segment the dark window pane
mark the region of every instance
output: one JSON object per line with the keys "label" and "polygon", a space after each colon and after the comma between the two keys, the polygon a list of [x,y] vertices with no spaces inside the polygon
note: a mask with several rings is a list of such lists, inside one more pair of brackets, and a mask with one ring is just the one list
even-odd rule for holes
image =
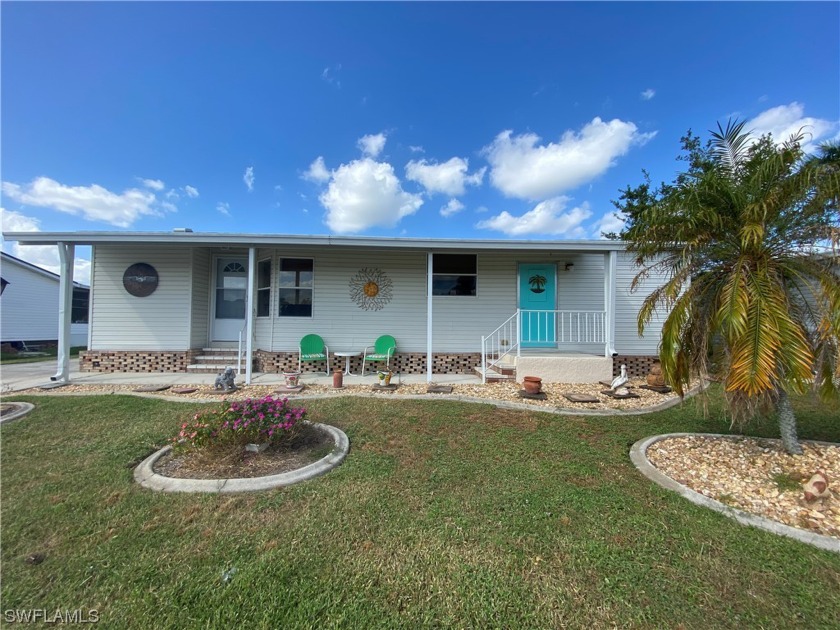
{"label": "dark window pane", "polygon": [[476,296],[476,276],[437,275],[433,275],[433,295],[440,296]]}
{"label": "dark window pane", "polygon": [[306,271],[313,272],[313,259],[301,259],[285,258],[281,260],[281,271],[298,272],[302,272]]}
{"label": "dark window pane", "polygon": [[258,271],[257,284],[258,288],[265,288],[270,287],[271,283],[271,260],[260,261],[258,265]]}
{"label": "dark window pane", "polygon": [[279,296],[279,316],[311,316],[312,312],[312,289],[290,289],[282,288],[278,290]]}
{"label": "dark window pane", "polygon": [[72,302],[71,323],[88,323],[89,290],[74,288],[73,291]]}
{"label": "dark window pane", "polygon": [[262,289],[257,292],[257,317],[266,317],[270,315],[270,290],[266,289]]}
{"label": "dark window pane", "polygon": [[477,256],[473,254],[433,254],[433,274],[477,274]]}

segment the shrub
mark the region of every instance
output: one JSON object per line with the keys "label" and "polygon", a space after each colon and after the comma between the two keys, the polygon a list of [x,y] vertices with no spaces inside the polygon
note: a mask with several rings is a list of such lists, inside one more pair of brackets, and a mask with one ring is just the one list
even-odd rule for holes
{"label": "shrub", "polygon": [[300,422],[305,419],[306,409],[291,407],[287,398],[277,399],[270,396],[263,397],[223,403],[218,409],[196,413],[191,420],[183,423],[178,434],[170,441],[177,450],[197,449],[230,444],[241,445],[268,442],[273,445],[290,440],[295,434]]}

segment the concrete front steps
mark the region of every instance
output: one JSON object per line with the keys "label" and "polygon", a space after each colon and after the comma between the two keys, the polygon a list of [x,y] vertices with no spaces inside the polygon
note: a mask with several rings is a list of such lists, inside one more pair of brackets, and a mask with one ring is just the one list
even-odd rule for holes
{"label": "concrete front steps", "polygon": [[[511,357],[509,361],[493,367],[487,370],[486,382],[521,381],[522,376],[537,376],[547,383],[596,383],[600,381],[611,381],[613,377],[613,365],[612,358],[581,353],[566,353],[550,354],[541,352],[533,354],[523,354],[518,357]],[[477,367],[475,371],[480,378],[484,371],[482,367]]]}
{"label": "concrete front steps", "polygon": [[212,373],[216,374],[223,371],[227,367],[237,368],[237,348],[208,347],[201,349],[201,354],[195,357],[195,363],[187,366],[187,372],[191,373],[208,374]]}

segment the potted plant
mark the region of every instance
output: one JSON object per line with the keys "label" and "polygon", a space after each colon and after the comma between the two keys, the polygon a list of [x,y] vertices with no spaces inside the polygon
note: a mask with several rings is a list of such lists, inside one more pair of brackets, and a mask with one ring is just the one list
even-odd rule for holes
{"label": "potted plant", "polygon": [[540,377],[532,376],[523,376],[523,387],[526,393],[531,394],[539,394],[541,391],[542,380]]}
{"label": "potted plant", "polygon": [[299,379],[302,372],[294,371],[288,372],[282,372],[285,380],[285,384],[287,388],[296,388],[299,384]]}
{"label": "potted plant", "polygon": [[388,370],[382,370],[378,371],[378,375],[379,381],[380,386],[389,386],[391,381],[392,373],[389,368]]}

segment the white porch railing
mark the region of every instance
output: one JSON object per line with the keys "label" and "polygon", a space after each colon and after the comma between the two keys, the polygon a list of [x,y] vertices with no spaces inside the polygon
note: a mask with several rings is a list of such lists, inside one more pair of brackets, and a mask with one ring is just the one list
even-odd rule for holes
{"label": "white porch railing", "polygon": [[605,330],[605,311],[599,311],[524,310],[520,310],[522,325],[520,329],[522,333],[520,343],[551,343],[562,344],[605,343],[606,339]]}
{"label": "white porch railing", "polygon": [[236,368],[237,376],[240,376],[245,370],[245,365],[246,359],[245,355],[247,350],[246,344],[247,338],[246,339],[247,329],[247,319],[246,322],[240,330],[238,334],[238,342],[236,364]]}
{"label": "white porch railing", "polygon": [[520,311],[517,311],[493,332],[486,336],[482,336],[482,353],[481,364],[483,368],[482,375],[482,383],[486,383],[486,374],[489,369],[500,364],[504,358],[510,355],[514,352],[519,353]]}
{"label": "white porch railing", "polygon": [[532,344],[547,347],[554,346],[558,348],[563,344],[606,344],[606,311],[518,310],[495,330],[487,336],[482,336],[482,383],[486,382],[487,371],[502,363],[505,358],[512,355],[520,356],[523,344]]}

